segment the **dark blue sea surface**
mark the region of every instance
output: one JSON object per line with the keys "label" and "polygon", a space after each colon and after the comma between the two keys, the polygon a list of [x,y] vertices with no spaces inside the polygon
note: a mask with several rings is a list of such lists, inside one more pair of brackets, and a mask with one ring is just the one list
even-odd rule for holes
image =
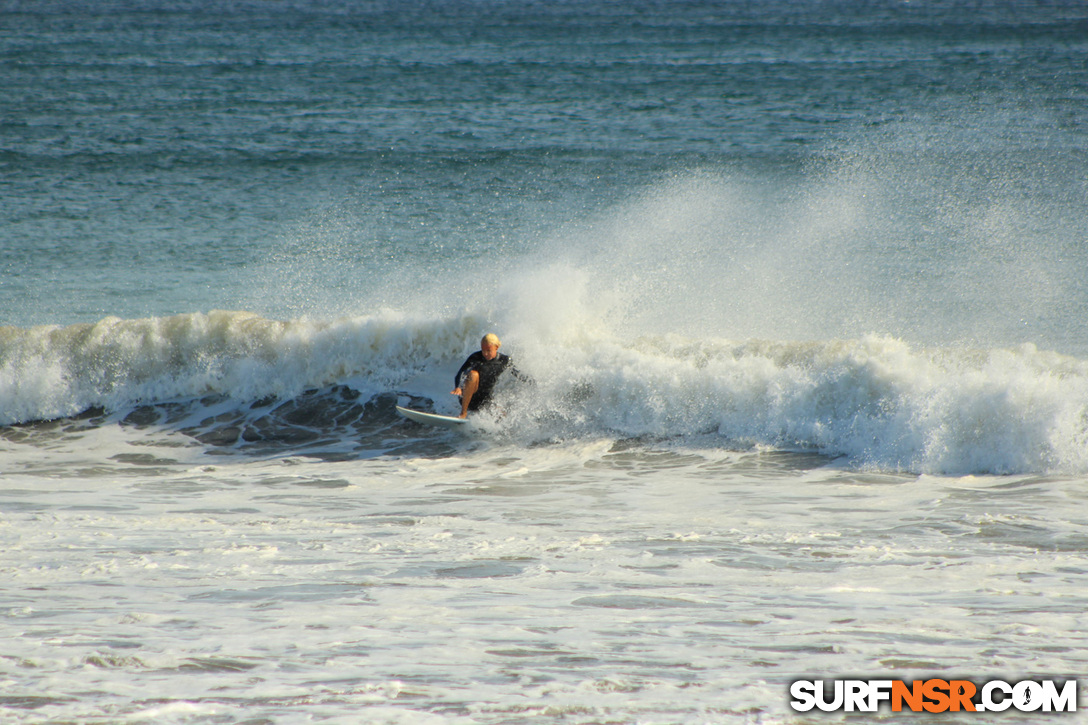
{"label": "dark blue sea surface", "polygon": [[[714,279],[694,279],[700,295],[732,294],[729,275],[754,247],[780,247],[782,259],[801,259],[797,230],[766,231],[767,223],[840,198],[878,213],[857,226],[822,230],[814,262],[840,269],[840,253],[885,261],[875,284],[890,298],[919,284],[936,295],[965,255],[978,260],[976,230],[998,210],[1016,256],[1030,258],[1072,304],[1084,301],[1084,251],[1088,15],[1082,3],[938,2],[116,2],[83,4],[0,2],[0,192],[0,309],[4,323],[22,326],[244,308],[272,316],[366,314],[378,303],[400,308],[405,296],[382,282],[399,274],[445,290],[445,304],[465,304],[464,274],[522,264],[527,254],[553,260],[585,248],[603,216],[638,228],[629,206],[692,174],[723,180],[745,198],[747,215],[698,232],[729,261]],[[927,312],[936,325],[885,309],[847,327],[818,320],[810,337],[881,331],[923,339],[963,337],[944,301]],[[1031,308],[1044,318],[1025,332],[1003,319],[994,337],[1073,347],[1066,328],[1085,324],[1056,310],[1063,301],[1045,296]],[[1025,318],[1021,269],[989,258],[951,283],[966,292],[995,280],[1007,285],[1017,321]],[[828,290],[814,287],[791,296],[823,310]]]}

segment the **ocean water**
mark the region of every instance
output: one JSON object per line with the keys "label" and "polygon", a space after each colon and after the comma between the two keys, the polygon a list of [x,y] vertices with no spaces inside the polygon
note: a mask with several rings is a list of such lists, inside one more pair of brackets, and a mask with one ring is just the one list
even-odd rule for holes
{"label": "ocean water", "polygon": [[[1088,7],[1081,2],[525,0],[0,1],[0,723],[803,723],[857,720],[844,713],[793,713],[787,688],[795,679],[1070,679],[1088,668]],[[506,381],[497,413],[477,415],[468,434],[425,428],[397,416],[395,405],[453,413],[452,372],[493,331],[532,384]],[[1007,722],[1051,722],[1055,714],[1008,712]],[[979,715],[944,713],[925,722],[980,722]],[[876,721],[920,718],[882,711]]]}

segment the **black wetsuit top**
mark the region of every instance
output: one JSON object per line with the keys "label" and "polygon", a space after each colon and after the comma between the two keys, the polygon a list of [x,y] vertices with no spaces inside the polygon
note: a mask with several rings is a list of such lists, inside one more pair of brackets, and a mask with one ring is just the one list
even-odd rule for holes
{"label": "black wetsuit top", "polygon": [[510,357],[500,353],[492,360],[485,360],[481,351],[477,351],[470,355],[455,375],[455,387],[461,388],[463,378],[470,370],[476,370],[479,374],[479,385],[469,404],[469,410],[476,410],[488,404],[494,387],[499,377],[511,363]]}

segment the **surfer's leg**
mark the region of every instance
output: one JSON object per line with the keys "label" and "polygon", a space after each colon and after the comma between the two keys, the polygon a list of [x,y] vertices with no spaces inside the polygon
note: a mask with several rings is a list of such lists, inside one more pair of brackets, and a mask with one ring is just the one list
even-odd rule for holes
{"label": "surfer's leg", "polygon": [[470,370],[464,379],[462,386],[462,394],[461,398],[462,408],[459,418],[466,418],[469,408],[470,403],[479,386],[479,372],[475,370]]}

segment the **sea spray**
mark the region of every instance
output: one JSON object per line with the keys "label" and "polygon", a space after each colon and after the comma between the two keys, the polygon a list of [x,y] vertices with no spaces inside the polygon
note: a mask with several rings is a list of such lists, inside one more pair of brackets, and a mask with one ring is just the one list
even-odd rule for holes
{"label": "sea spray", "polygon": [[[483,259],[469,289],[461,286],[462,269],[431,281],[452,300],[470,306],[500,297],[501,304],[492,305],[497,319],[518,323],[510,308],[536,305],[542,287],[551,291],[553,298],[534,308],[537,314],[557,313],[552,320],[531,320],[534,335],[556,330],[567,317],[627,337],[675,332],[693,337],[745,339],[857,339],[869,334],[886,335],[925,345],[1013,346],[1024,342],[1084,355],[1083,322],[1070,312],[1083,306],[1084,295],[1077,275],[1086,225],[1066,190],[1058,201],[1036,192],[1039,179],[1023,176],[1023,158],[997,154],[981,165],[949,153],[917,156],[904,150],[920,132],[910,124],[891,124],[878,135],[808,163],[802,171],[729,167],[684,169],[630,192],[625,200],[542,233],[530,250],[512,256],[501,249]],[[1048,160],[1032,173],[1053,175],[1069,190],[1084,188],[1071,164]],[[573,300],[583,301],[586,309],[570,310]]]}

